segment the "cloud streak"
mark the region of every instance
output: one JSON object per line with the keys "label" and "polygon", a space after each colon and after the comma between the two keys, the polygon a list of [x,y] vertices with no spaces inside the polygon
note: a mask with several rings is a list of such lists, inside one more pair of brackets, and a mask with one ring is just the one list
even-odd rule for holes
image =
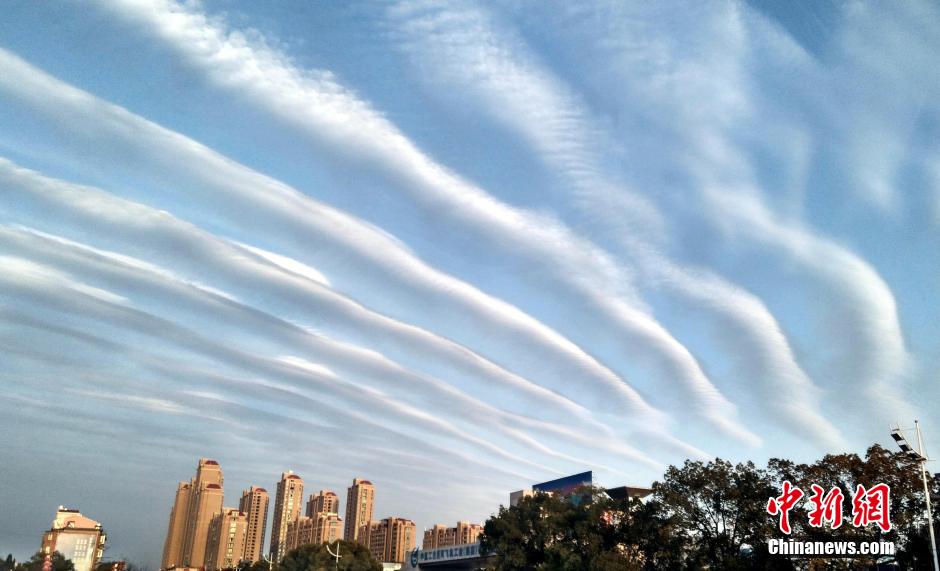
{"label": "cloud streak", "polygon": [[[725,433],[753,445],[760,440],[735,419],[735,408],[711,383],[691,353],[647,313],[636,308],[636,296],[624,288],[630,276],[609,254],[554,220],[507,205],[454,174],[422,152],[393,125],[325,72],[304,72],[289,63],[283,55],[236,32],[230,32],[203,15],[171,2],[124,2],[122,13],[135,21],[143,21],[193,65],[206,72],[213,81],[224,88],[234,89],[316,138],[366,157],[400,183],[396,186],[425,209],[450,218],[504,249],[511,244],[514,254],[539,267],[564,290],[584,301],[598,320],[622,333],[626,345],[639,344],[662,364],[664,379],[678,378],[692,389],[699,414]],[[642,398],[622,381],[610,378],[607,386],[632,401]]]}
{"label": "cloud streak", "polygon": [[[508,33],[499,33],[490,15],[459,2],[411,2],[389,8],[391,21],[399,31],[400,46],[415,63],[419,75],[433,84],[432,93],[442,94],[441,86],[459,86],[463,93],[471,93],[479,99],[480,111],[496,118],[528,142],[549,168],[562,174],[573,194],[571,200],[585,218],[606,227],[627,257],[640,268],[640,279],[718,314],[717,318],[730,326],[728,346],[746,363],[744,372],[762,386],[765,378],[770,385],[761,396],[781,395],[770,404],[785,427],[813,440],[823,438],[828,446],[837,447],[843,444],[837,430],[819,411],[819,391],[798,364],[779,325],[759,298],[707,271],[687,269],[669,260],[658,246],[664,242],[663,216],[653,204],[615,179],[615,174],[604,172],[596,146],[612,140],[573,90],[541,65],[525,43]],[[692,394],[707,401],[705,385],[691,387]],[[637,210],[643,215],[641,221],[629,215]]]}
{"label": "cloud streak", "polygon": [[[308,197],[283,184],[225,158],[198,143],[62,83],[32,67],[7,52],[0,52],[0,63],[5,79],[0,84],[8,93],[29,103],[39,112],[48,114],[56,121],[69,122],[72,136],[110,137],[148,157],[149,165],[194,178],[198,183],[187,195],[188,201],[199,199],[233,219],[257,227],[262,224],[269,237],[281,236],[292,245],[299,235],[322,245],[322,249],[342,254],[344,266],[354,265],[364,275],[378,275],[401,294],[412,300],[438,299],[460,310],[460,316],[493,333],[494,338],[512,339],[558,364],[557,372],[571,373],[596,390],[576,392],[580,397],[594,397],[592,405],[605,410],[625,412],[640,422],[664,417],[614,373],[564,336],[512,305],[454,277],[430,267],[389,236],[366,223]],[[570,385],[558,379],[542,378],[540,383],[557,389],[560,393],[571,393]],[[85,207],[94,211],[98,206],[89,200]],[[79,118],[95,118],[86,124],[79,124]],[[246,217],[245,206],[251,206],[251,218]],[[180,165],[188,165],[183,174]]]}

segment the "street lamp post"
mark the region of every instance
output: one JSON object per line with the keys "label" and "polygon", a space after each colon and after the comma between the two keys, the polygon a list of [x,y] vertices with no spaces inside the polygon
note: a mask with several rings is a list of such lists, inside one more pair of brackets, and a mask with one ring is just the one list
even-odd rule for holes
{"label": "street lamp post", "polygon": [[918,420],[915,419],[915,430],[917,435],[918,449],[915,451],[906,440],[899,426],[897,426],[892,430],[891,435],[898,445],[901,450],[911,456],[918,461],[924,488],[926,505],[927,523],[931,545],[932,558],[934,571],[940,571],[940,564],[938,562],[936,542],[933,527],[932,512],[930,495],[930,491],[927,478],[927,470],[926,463],[928,459],[924,448],[923,439]]}
{"label": "street lamp post", "polygon": [[338,562],[341,557],[340,552],[340,542],[341,541],[337,540],[336,545],[336,553],[332,553],[334,552],[330,549],[329,543],[326,544],[326,548],[329,554],[335,558],[335,565],[338,570]]}

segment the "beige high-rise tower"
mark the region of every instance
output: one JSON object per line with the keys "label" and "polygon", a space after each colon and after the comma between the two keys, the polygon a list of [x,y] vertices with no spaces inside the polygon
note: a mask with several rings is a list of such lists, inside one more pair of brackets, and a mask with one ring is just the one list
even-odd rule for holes
{"label": "beige high-rise tower", "polygon": [[255,562],[260,560],[262,555],[269,501],[269,495],[264,488],[253,486],[243,492],[239,505],[239,510],[247,515],[247,529],[244,550],[242,558],[248,561]]}
{"label": "beige high-rise tower", "polygon": [[341,538],[343,530],[343,519],[336,513],[321,512],[316,515],[316,522],[313,543],[331,543],[336,540]]}
{"label": "beige high-rise tower", "polygon": [[214,515],[207,531],[207,539],[205,561],[205,571],[217,571],[221,569],[234,569],[242,559],[248,527],[248,521],[245,512],[232,508],[223,508],[220,512]]}
{"label": "beige high-rise tower", "polygon": [[187,531],[183,546],[183,563],[192,567],[201,567],[205,565],[205,551],[209,526],[212,519],[223,507],[223,475],[219,464],[214,460],[204,458],[199,461],[191,495],[189,515],[187,525]]}
{"label": "beige high-rise tower", "polygon": [[408,553],[415,548],[416,540],[416,526],[413,521],[396,517],[390,517],[377,522],[372,522],[362,526],[360,542],[368,542],[367,546],[374,557],[381,562],[392,562],[403,563]]}
{"label": "beige high-rise tower", "polygon": [[277,485],[272,531],[270,546],[270,552],[275,561],[279,561],[287,551],[287,524],[294,521],[299,517],[303,500],[303,480],[290,470],[283,473],[281,479]]}
{"label": "beige high-rise tower", "polygon": [[163,568],[188,566],[193,567],[201,567],[205,565],[205,551],[209,527],[212,517],[222,509],[223,499],[223,475],[219,464],[214,460],[201,458],[198,463],[196,475],[189,483],[182,482],[178,485],[175,502],[171,511],[164,551]]}
{"label": "beige high-rise tower", "polygon": [[311,494],[306,505],[306,511],[305,516],[315,518],[317,514],[324,513],[338,513],[339,503],[339,498],[334,492],[327,490],[321,490],[316,494]]}
{"label": "beige high-rise tower", "polygon": [[187,524],[189,509],[190,494],[192,487],[191,482],[179,482],[174,503],[170,515],[161,568],[168,569],[182,564],[182,551]]}
{"label": "beige high-rise tower", "polygon": [[357,541],[360,527],[365,524],[371,522],[373,516],[374,496],[374,486],[370,481],[356,478],[348,489],[345,520],[344,539],[348,541]]}

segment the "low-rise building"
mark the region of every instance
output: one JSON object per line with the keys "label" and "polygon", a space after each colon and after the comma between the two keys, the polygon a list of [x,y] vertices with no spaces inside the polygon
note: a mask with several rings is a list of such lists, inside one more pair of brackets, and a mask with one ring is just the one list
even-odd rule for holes
{"label": "low-rise building", "polygon": [[76,509],[70,509],[60,505],[50,529],[44,533],[41,548],[41,552],[45,555],[50,555],[57,551],[73,563],[76,571],[93,571],[103,555],[106,541],[106,535],[100,523],[84,516]]}

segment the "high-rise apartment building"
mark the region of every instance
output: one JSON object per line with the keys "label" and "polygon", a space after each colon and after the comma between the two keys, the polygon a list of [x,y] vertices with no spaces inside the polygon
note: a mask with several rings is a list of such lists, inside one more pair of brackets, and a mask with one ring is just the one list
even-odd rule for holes
{"label": "high-rise apartment building", "polygon": [[59,506],[55,517],[49,530],[44,533],[41,546],[41,552],[45,555],[51,555],[57,551],[72,562],[76,571],[93,571],[102,557],[105,547],[106,535],[103,530],[100,523],[84,516],[77,510]]}
{"label": "high-rise apartment building", "polygon": [[192,486],[192,482],[179,482],[173,506],[170,515],[161,568],[168,569],[182,564],[182,551],[187,524],[190,497]]}
{"label": "high-rise apartment building", "polygon": [[479,524],[474,524],[467,521],[459,521],[455,529],[455,545],[463,545],[473,543],[475,543],[482,532],[482,526]]}
{"label": "high-rise apartment building", "polygon": [[475,543],[482,531],[482,526],[479,524],[473,524],[467,521],[459,521],[455,527],[448,527],[442,524],[438,524],[429,529],[425,530],[423,537],[422,549],[426,550],[430,549]]}
{"label": "high-rise apartment building", "polygon": [[231,508],[224,508],[212,518],[207,533],[207,539],[205,559],[205,571],[216,571],[235,568],[243,558],[248,527],[248,521],[247,514],[237,509]]}
{"label": "high-rise apartment building", "polygon": [[316,515],[316,526],[314,534],[314,543],[331,543],[342,538],[343,530],[343,519],[336,513],[331,513],[321,512]]}
{"label": "high-rise apartment building", "polygon": [[246,514],[247,522],[246,538],[242,558],[247,561],[254,562],[259,561],[262,555],[269,501],[269,495],[264,488],[252,486],[248,489],[243,491],[239,504],[239,510]]}
{"label": "high-rise apartment building", "polygon": [[219,464],[214,460],[202,458],[199,461],[190,496],[190,506],[187,524],[187,532],[184,538],[183,549],[183,562],[186,566],[195,567],[201,567],[205,565],[205,551],[208,535],[208,530],[211,519],[223,508],[223,475]]}
{"label": "high-rise apartment building", "polygon": [[271,555],[278,562],[288,550],[286,541],[288,524],[296,520],[300,514],[303,497],[304,481],[290,470],[283,473],[277,485],[270,549]]}
{"label": "high-rise apartment building", "polygon": [[288,523],[285,536],[284,547],[285,553],[307,544],[313,543],[312,539],[315,527],[314,519],[304,516],[300,516],[295,520]]}
{"label": "high-rise apartment building", "polygon": [[[348,489],[347,494],[346,515],[345,522],[344,539],[348,541],[357,541],[360,527],[365,524],[371,522],[373,516],[374,498],[374,486],[370,481],[356,478]],[[361,542],[365,545],[369,544]]]}
{"label": "high-rise apartment building", "polygon": [[432,528],[425,530],[423,538],[422,549],[427,550],[453,545],[448,541],[448,530],[452,528],[442,524],[435,524]]}
{"label": "high-rise apartment building", "polygon": [[306,516],[313,518],[320,513],[338,513],[339,507],[339,500],[338,495],[331,491],[327,490],[321,490],[316,494],[310,494],[306,507]]}
{"label": "high-rise apartment building", "polygon": [[405,559],[415,546],[416,540],[416,526],[413,521],[396,517],[390,517],[377,522],[370,522],[360,527],[360,541],[368,546],[373,556],[381,562],[396,563],[404,563]]}
{"label": "high-rise apartment building", "polygon": [[307,516],[312,519],[314,530],[310,541],[317,544],[332,542],[343,537],[343,520],[339,515],[339,498],[337,494],[328,490],[321,490],[316,494],[310,496],[306,508]]}
{"label": "high-rise apartment building", "polygon": [[384,537],[379,538],[379,531],[380,522],[376,521],[369,521],[359,526],[357,536],[357,541],[373,552],[373,541],[377,542],[374,550],[379,551],[384,551]]}
{"label": "high-rise apartment building", "polygon": [[304,545],[312,544],[331,543],[342,537],[342,519],[335,513],[319,513],[313,517],[299,516],[295,521],[288,523],[285,542],[285,553]]}
{"label": "high-rise apartment building", "polygon": [[222,510],[223,498],[223,473],[217,461],[201,457],[198,463],[196,475],[189,483],[181,482],[178,486],[174,505],[171,511],[164,551],[163,568],[178,567],[201,567],[205,565],[205,552],[209,526],[213,517]]}

